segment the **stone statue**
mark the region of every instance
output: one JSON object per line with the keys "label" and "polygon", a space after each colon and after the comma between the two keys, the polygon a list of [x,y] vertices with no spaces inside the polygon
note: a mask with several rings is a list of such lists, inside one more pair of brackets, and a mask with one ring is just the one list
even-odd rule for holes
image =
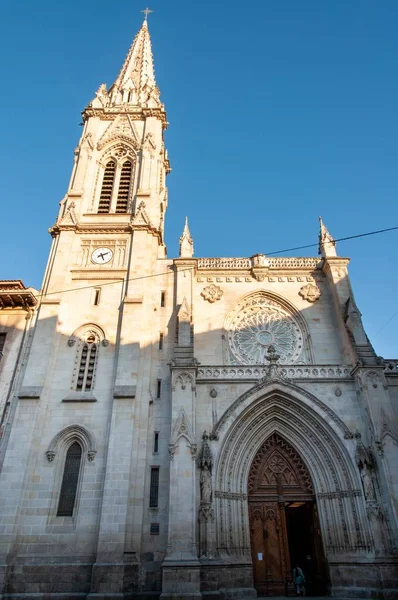
{"label": "stone statue", "polygon": [[201,502],[204,503],[210,504],[212,500],[212,489],[211,474],[209,468],[207,464],[205,464],[201,472],[200,479],[201,498]]}
{"label": "stone statue", "polygon": [[361,471],[361,476],[365,497],[368,502],[376,500],[372,478],[370,474],[369,469],[365,463]]}

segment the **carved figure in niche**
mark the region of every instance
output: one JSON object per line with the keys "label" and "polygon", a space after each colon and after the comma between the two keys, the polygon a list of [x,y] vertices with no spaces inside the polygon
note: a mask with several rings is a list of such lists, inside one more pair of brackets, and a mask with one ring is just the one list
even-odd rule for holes
{"label": "carved figure in niche", "polygon": [[368,467],[365,462],[362,468],[361,473],[361,477],[366,501],[370,502],[376,500],[373,482]]}
{"label": "carved figure in niche", "polygon": [[210,504],[212,500],[212,489],[211,474],[209,468],[206,463],[201,470],[200,480],[201,498],[202,503]]}

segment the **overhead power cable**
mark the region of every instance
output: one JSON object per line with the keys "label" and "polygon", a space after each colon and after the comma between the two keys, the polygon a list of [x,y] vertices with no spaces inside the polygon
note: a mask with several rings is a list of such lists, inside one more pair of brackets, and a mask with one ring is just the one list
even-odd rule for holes
{"label": "overhead power cable", "polygon": [[[398,229],[398,226],[395,227],[379,230],[369,232],[340,238],[335,239],[334,241],[337,242],[364,237],[396,230]],[[312,247],[316,247],[319,245],[317,244],[311,244],[298,247],[290,248],[267,253],[265,254],[268,256],[276,254],[280,254],[286,252],[292,251],[299,250]]]}
{"label": "overhead power cable", "polygon": [[[38,298],[45,296],[53,295],[86,289],[103,287],[107,285],[113,285],[118,282],[127,282],[141,280],[171,274],[174,272],[170,270],[165,272],[142,276],[133,277],[126,280],[122,278],[99,284],[95,284],[76,288],[71,288],[37,295]],[[339,242],[384,233],[396,230],[398,230],[398,226],[354,235],[335,239],[334,242]],[[267,253],[266,256],[269,256],[277,254],[314,247],[318,247],[318,243],[314,243],[297,247],[285,249]],[[184,269],[180,271],[187,271],[191,269]],[[382,329],[388,324],[387,322]],[[396,315],[393,315],[392,319]]]}

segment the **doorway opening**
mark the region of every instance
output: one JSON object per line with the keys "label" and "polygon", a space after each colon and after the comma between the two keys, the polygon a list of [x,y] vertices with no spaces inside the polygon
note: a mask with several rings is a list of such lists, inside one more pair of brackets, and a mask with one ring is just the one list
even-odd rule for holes
{"label": "doorway opening", "polygon": [[285,507],[290,561],[292,570],[296,564],[301,567],[305,575],[306,582],[305,587],[307,596],[318,596],[325,595],[327,591],[326,586],[326,581],[325,564],[316,506],[315,502],[307,502],[293,501]]}
{"label": "doorway opening", "polygon": [[321,595],[326,593],[327,576],[321,536],[312,482],[309,472],[297,452],[275,432],[265,442],[257,453],[250,469],[248,491],[249,512],[254,584],[259,596],[295,595],[295,590],[292,575],[292,568],[297,564],[301,567],[306,578],[306,595]]}

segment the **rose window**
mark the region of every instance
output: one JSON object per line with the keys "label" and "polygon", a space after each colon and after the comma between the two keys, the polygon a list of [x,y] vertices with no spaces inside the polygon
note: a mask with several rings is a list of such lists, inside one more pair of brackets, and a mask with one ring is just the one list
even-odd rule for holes
{"label": "rose window", "polygon": [[273,345],[280,356],[279,362],[285,364],[294,363],[298,358],[303,348],[303,337],[300,327],[293,316],[287,312],[284,308],[272,300],[264,296],[255,296],[248,299],[246,303],[237,309],[230,320],[228,328],[228,339],[232,362],[236,364],[267,364],[266,357],[269,346]]}

